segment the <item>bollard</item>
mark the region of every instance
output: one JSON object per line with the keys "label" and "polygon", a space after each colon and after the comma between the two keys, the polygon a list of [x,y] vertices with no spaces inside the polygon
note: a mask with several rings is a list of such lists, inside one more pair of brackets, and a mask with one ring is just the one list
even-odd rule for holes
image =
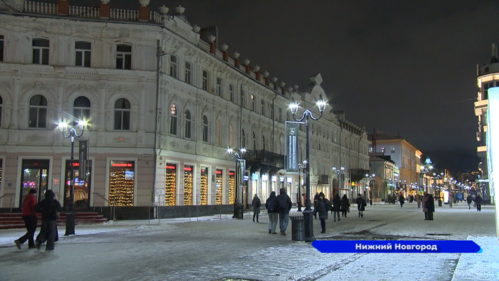
{"label": "bollard", "polygon": [[303,216],[292,216],[294,217],[290,217],[290,218],[292,222],[292,241],[304,241],[305,239],[305,221]]}

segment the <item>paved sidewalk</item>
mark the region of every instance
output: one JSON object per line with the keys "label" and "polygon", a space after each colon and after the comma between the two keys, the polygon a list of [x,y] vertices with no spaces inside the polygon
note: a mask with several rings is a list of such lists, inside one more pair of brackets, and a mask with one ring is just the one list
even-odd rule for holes
{"label": "paved sidewalk", "polygon": [[362,240],[380,239],[395,240],[428,239],[462,240],[473,239],[484,249],[481,254],[321,254],[308,243],[291,241],[291,223],[285,236],[268,234],[266,213],[262,212],[259,223],[252,223],[252,213],[246,213],[244,220],[233,220],[231,215],[198,218],[143,221],[121,221],[94,226],[76,226],[76,236],[64,237],[64,228],[59,231],[61,239],[56,245],[55,251],[28,250],[26,244],[21,251],[16,248],[12,241],[24,233],[19,230],[0,230],[0,280],[32,280],[34,271],[40,280],[221,280],[227,277],[257,280],[451,280],[499,280],[499,254],[494,222],[494,209],[487,205],[480,213],[459,205],[451,209],[447,206],[437,208],[434,221],[425,221],[422,211],[414,204],[406,204],[403,209],[396,205],[384,205],[368,206],[363,219],[357,217],[353,207],[348,217],[334,223],[331,216],[327,221],[327,234],[320,234],[320,220],[314,220],[314,232],[317,239]]}

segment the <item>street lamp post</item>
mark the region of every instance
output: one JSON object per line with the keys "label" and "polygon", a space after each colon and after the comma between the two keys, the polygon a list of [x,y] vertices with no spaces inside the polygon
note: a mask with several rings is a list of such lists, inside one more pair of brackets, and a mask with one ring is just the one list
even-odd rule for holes
{"label": "street lamp post", "polygon": [[426,176],[426,174],[430,172],[433,168],[432,163],[429,157],[427,157],[425,161],[425,164],[420,167],[420,172],[423,176],[423,183],[425,186],[425,192],[428,192],[428,180]]}
{"label": "street lamp post", "polygon": [[[235,180],[237,186],[234,193],[235,198],[234,199],[234,213],[233,218],[239,219],[243,219],[243,210],[244,208],[242,202],[239,204],[238,190],[241,189],[241,196],[242,194],[242,180],[243,176],[242,174],[245,168],[245,159],[242,158],[247,149],[241,148],[239,152],[235,152],[232,148],[227,148],[227,152],[232,159],[235,159],[236,168],[235,175],[236,179]],[[241,169],[243,171],[238,171]]]}
{"label": "street lamp post", "polygon": [[[338,182],[338,190],[343,185],[339,183],[341,182],[342,184],[342,180],[340,182],[340,176],[341,178],[342,179],[344,174],[344,169],[345,169],[344,167],[340,167],[339,170],[337,167],[333,167],[332,169],[333,173],[335,173],[337,174]],[[339,194],[339,190],[338,191]],[[351,195],[352,197],[352,194]]]}
{"label": "street lamp post", "polygon": [[[70,189],[70,194],[69,203],[68,209],[66,213],[66,231],[65,235],[75,235],[75,225],[74,202],[74,169],[73,165],[74,157],[74,137],[78,138],[82,136],[87,125],[88,125],[86,121],[78,120],[75,126],[71,125],[66,122],[62,122],[58,124],[58,127],[61,131],[64,138],[69,138],[71,142],[71,155],[70,166],[71,170]],[[78,133],[75,127],[80,128],[78,129],[82,132]]]}
{"label": "street lamp post", "polygon": [[369,178],[369,182],[371,187],[370,198],[370,205],[373,205],[374,191],[375,182],[374,182],[371,184],[372,181],[375,180],[376,175],[374,174],[371,175],[367,174],[366,173],[366,177]]}
{"label": "street lamp post", "polygon": [[322,93],[316,103],[320,113],[319,117],[314,117],[311,111],[307,109],[304,111],[302,117],[298,119],[295,116],[299,108],[299,104],[293,101],[289,106],[294,120],[298,122],[305,121],[306,131],[306,159],[308,160],[306,164],[306,206],[305,211],[303,211],[305,223],[305,242],[311,242],[314,240],[313,229],[313,225],[311,205],[310,194],[310,163],[309,140],[309,119],[315,120],[319,120],[322,116],[328,102],[322,99]]}
{"label": "street lamp post", "polygon": [[301,163],[298,164],[299,173],[298,186],[298,210],[296,211],[301,212],[302,210],[301,208],[302,206],[301,186],[301,169],[306,167],[308,161],[307,160],[303,160],[303,164]]}

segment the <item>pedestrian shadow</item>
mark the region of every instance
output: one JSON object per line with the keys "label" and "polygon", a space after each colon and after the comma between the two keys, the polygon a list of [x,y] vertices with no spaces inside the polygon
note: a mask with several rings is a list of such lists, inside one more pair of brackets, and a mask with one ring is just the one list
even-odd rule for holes
{"label": "pedestrian shadow", "polygon": [[33,262],[40,262],[38,263],[48,262],[57,259],[57,255],[55,255],[54,251],[46,251],[43,249],[39,250],[33,249],[25,249],[19,250],[15,247],[13,250],[4,254],[0,255],[0,264],[7,264],[5,265],[14,264],[30,264]]}

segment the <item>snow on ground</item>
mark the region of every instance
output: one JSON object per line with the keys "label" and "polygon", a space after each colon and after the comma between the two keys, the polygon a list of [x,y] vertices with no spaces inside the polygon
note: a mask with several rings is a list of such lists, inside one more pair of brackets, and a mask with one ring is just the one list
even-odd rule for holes
{"label": "snow on ground", "polygon": [[[65,237],[63,226],[59,230],[60,239],[54,252],[27,250],[26,243],[21,251],[15,248],[13,240],[24,234],[24,230],[0,230],[0,280],[25,280],[33,277],[25,270],[28,263],[32,272],[36,272],[40,280],[67,280],[68,276],[73,280],[221,280],[228,277],[261,280],[410,280],[499,280],[499,254],[494,222],[494,209],[487,205],[482,212],[468,210],[467,206],[438,207],[434,221],[425,221],[423,212],[414,204],[405,204],[403,209],[395,205],[368,206],[363,218],[358,218],[354,208],[341,222],[333,222],[331,216],[327,221],[327,234],[320,234],[320,220],[314,220],[314,232],[317,239],[356,240],[384,239],[389,240],[433,239],[456,240],[472,239],[484,249],[482,254],[448,254],[444,253],[424,254],[404,253],[390,254],[321,254],[308,243],[291,241],[291,222],[286,237],[268,234],[267,227],[268,219],[264,211],[260,217],[260,223],[252,223],[251,214],[245,213],[245,220],[233,220],[231,215],[179,219],[111,222],[99,225],[76,225],[76,235]],[[54,271],[46,271],[47,266]]]}

